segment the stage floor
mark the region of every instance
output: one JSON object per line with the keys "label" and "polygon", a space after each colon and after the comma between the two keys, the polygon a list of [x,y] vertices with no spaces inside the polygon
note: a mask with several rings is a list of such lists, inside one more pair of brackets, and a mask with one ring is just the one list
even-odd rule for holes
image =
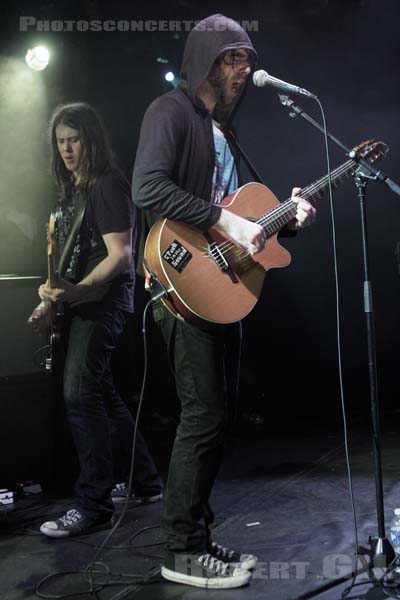
{"label": "stage floor", "polygon": [[[263,426],[237,429],[229,435],[224,463],[212,495],[212,506],[217,518],[212,537],[222,544],[256,554],[259,560],[250,584],[244,588],[212,591],[170,583],[161,579],[162,541],[159,526],[161,503],[129,509],[124,520],[99,556],[110,571],[108,585],[94,595],[84,594],[79,598],[157,600],[185,599],[280,600],[315,598],[322,600],[337,600],[349,584],[355,545],[354,527],[340,418],[285,420],[281,417]],[[42,521],[57,516],[70,505],[67,497],[52,497],[46,493],[17,501],[13,510],[0,513],[2,532],[0,544],[0,587],[2,600],[18,600],[35,597],[35,588],[44,577],[57,572],[65,572],[65,576],[52,578],[41,590],[43,594],[71,594],[87,589],[87,578],[75,572],[84,570],[93,559],[96,549],[108,533],[103,531],[77,538],[53,540],[39,534],[38,527]],[[369,550],[369,536],[377,535],[377,523],[371,430],[367,415],[364,422],[355,418],[349,424],[349,448],[358,526],[359,545]],[[400,461],[399,414],[385,415],[382,422],[382,453],[386,523],[387,532],[394,508],[400,505],[399,465]],[[386,597],[379,588],[373,586],[368,574],[358,575],[357,582],[364,583],[350,591],[349,598],[379,599]],[[151,448],[159,452],[159,465],[166,470],[163,435],[158,435]],[[102,572],[93,576],[95,583],[105,580]]]}

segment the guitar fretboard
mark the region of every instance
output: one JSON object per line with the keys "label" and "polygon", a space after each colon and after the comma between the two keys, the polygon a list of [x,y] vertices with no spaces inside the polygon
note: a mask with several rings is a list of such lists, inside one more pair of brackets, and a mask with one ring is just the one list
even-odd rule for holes
{"label": "guitar fretboard", "polygon": [[[297,209],[297,203],[289,199],[280,204],[275,208],[265,214],[256,221],[263,227],[268,237],[282,228],[295,217]],[[322,197],[323,193],[329,185],[329,176],[325,175],[308,186],[302,189],[301,196],[307,200],[314,202]],[[332,171],[331,178],[333,187],[337,187],[351,176],[357,165],[356,161],[349,160]]]}

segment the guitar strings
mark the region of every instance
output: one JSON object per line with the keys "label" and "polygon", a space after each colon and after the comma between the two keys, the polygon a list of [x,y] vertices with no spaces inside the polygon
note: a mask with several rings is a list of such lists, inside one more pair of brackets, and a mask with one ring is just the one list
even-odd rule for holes
{"label": "guitar strings", "polygon": [[[279,224],[281,229],[292,217],[291,212],[297,203],[288,199],[264,215],[256,222],[262,225],[265,230],[269,224]],[[216,247],[223,257],[233,249],[237,259],[241,260],[244,258],[248,259],[245,266],[247,266],[248,262],[253,263],[252,255],[247,251],[240,248],[229,240],[227,240],[220,245],[216,244]],[[350,159],[335,169],[331,174],[331,178],[335,183],[338,179],[341,181],[344,174],[348,179],[353,169],[357,166],[357,161]],[[302,193],[305,197],[309,197],[321,191],[326,186],[329,179],[329,173],[315,182],[303,188]],[[375,162],[379,155],[378,153],[371,162]],[[290,219],[284,220],[290,215]],[[365,159],[365,152],[363,157]]]}
{"label": "guitar strings", "polygon": [[[270,211],[269,211],[258,220],[256,222],[265,228],[272,223],[280,224],[282,226],[286,224],[284,219],[282,223],[278,223],[282,218],[290,214],[296,203],[289,198]],[[252,255],[247,251],[237,247],[231,240],[226,240],[220,245],[218,245],[218,251],[224,256],[233,249],[237,249],[240,253],[236,252],[236,258],[240,260],[245,256],[251,257]],[[325,186],[328,179],[328,174],[303,189],[301,193],[305,196],[313,195],[317,191],[319,192]],[[350,176],[350,169],[358,164],[354,161],[350,160],[341,165],[332,172],[332,179],[337,179],[344,175]],[[286,221],[287,222],[291,220],[292,216]],[[289,204],[293,205],[289,208]]]}
{"label": "guitar strings", "polygon": [[[267,229],[269,224],[279,225],[279,229],[293,218],[292,212],[296,203],[289,198],[285,201],[259,218],[256,222]],[[230,240],[226,240],[221,245],[215,244],[218,251],[223,257],[233,249],[237,259],[242,260],[246,257],[251,263],[253,262],[252,255],[247,251],[240,248]],[[335,169],[331,174],[331,178],[336,181],[338,178],[340,181],[343,174],[348,178],[351,174],[351,170],[357,166],[357,161],[350,159]],[[313,196],[315,193],[319,194],[322,188],[326,187],[329,178],[328,174],[303,189],[301,194],[307,197]],[[213,254],[212,250],[202,254],[210,256],[215,260],[216,258]],[[275,232],[273,230],[270,235]],[[286,217],[289,220],[285,221]]]}

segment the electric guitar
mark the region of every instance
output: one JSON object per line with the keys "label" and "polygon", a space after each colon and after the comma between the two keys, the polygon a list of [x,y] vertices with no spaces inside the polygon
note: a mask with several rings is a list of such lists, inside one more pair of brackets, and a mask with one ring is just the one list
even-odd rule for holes
{"label": "electric guitar", "polygon": [[[51,374],[55,369],[54,363],[58,353],[61,335],[61,320],[62,316],[60,312],[58,304],[50,301],[50,322],[48,352],[45,362],[46,371]],[[56,287],[56,277],[58,260],[57,227],[57,216],[55,212],[52,212],[49,219],[47,235],[47,252],[48,280],[49,286],[53,288]]]}
{"label": "electric guitar", "polygon": [[[208,322],[223,324],[239,321],[253,309],[259,298],[266,272],[271,268],[286,267],[291,261],[290,253],[277,242],[278,232],[296,216],[297,204],[290,199],[280,203],[270,189],[260,183],[248,183],[224,199],[221,206],[234,213],[260,224],[266,233],[267,242],[263,250],[253,256],[231,241],[229,237],[213,228],[205,232],[181,222],[160,218],[152,227],[147,237],[144,256],[149,271],[161,282],[168,294],[161,302],[176,316],[195,323]],[[385,143],[367,139],[353,150],[371,164],[383,158],[389,149]],[[357,162],[351,159],[331,172],[332,187],[336,187],[352,176],[359,166]],[[329,183],[328,174],[302,189],[301,197],[313,202],[321,198]]]}

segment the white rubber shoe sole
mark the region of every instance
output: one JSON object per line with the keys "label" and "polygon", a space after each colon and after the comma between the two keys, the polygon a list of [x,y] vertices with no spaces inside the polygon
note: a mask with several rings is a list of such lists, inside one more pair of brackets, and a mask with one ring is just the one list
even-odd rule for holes
{"label": "white rubber shoe sole", "polygon": [[241,568],[234,568],[232,572],[228,575],[220,577],[216,575],[212,575],[209,577],[200,577],[171,570],[162,566],[161,573],[164,578],[171,581],[192,586],[210,589],[224,589],[241,587],[249,583],[252,576],[251,572],[244,570]]}

